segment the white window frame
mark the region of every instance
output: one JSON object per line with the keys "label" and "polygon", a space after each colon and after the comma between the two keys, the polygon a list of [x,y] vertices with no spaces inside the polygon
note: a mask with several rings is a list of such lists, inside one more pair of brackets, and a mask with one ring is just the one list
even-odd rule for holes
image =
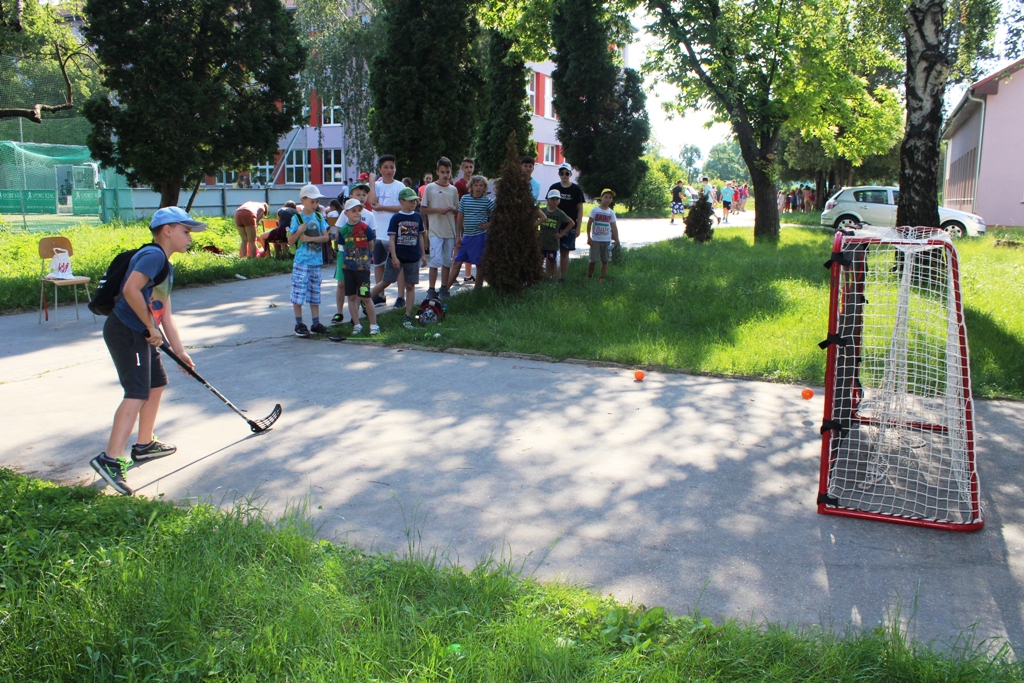
{"label": "white window frame", "polygon": [[337,126],[341,126],[341,106],[332,104],[323,104],[321,110],[321,127]]}
{"label": "white window frame", "polygon": [[266,162],[254,165],[250,170],[250,178],[254,181],[258,178],[262,178],[261,183],[265,186],[269,186],[273,184],[273,179],[272,177],[275,165],[273,161]]}
{"label": "white window frame", "polygon": [[536,114],[536,80],[538,73],[531,71],[529,77],[527,90],[529,99],[531,116]]}
{"label": "white window frame", "polygon": [[[345,184],[346,165],[344,159],[344,149],[323,149],[323,159],[322,177],[325,184]],[[335,172],[340,174],[340,180],[335,180]]]}
{"label": "white window frame", "polygon": [[285,184],[302,185],[308,183],[310,175],[309,170],[309,154],[307,149],[293,149],[287,154],[285,162]]}
{"label": "white window frame", "polygon": [[223,169],[219,169],[216,174],[216,185],[221,186],[231,186],[238,181],[239,173],[235,171],[226,171]]}
{"label": "white window frame", "polygon": [[544,114],[544,118],[551,120],[556,119],[552,102],[553,94],[552,81],[551,77],[545,75]]}
{"label": "white window frame", "polygon": [[544,143],[543,152],[544,150],[543,165],[557,165],[557,160],[556,145],[547,143]]}

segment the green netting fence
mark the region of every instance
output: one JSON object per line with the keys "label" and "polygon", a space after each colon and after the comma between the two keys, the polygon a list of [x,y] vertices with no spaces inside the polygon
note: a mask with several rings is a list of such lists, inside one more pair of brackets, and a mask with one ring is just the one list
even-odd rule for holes
{"label": "green netting fence", "polygon": [[84,146],[17,142],[0,139],[0,223],[5,229],[38,232],[57,231],[76,223],[98,223],[117,218],[134,216],[132,193],[123,177],[108,169],[101,169]]}

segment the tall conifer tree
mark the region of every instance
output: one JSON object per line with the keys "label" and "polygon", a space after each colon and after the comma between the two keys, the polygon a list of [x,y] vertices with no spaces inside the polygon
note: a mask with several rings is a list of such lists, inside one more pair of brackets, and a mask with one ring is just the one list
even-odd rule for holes
{"label": "tall conifer tree", "polygon": [[620,68],[614,61],[610,28],[602,9],[603,5],[585,0],[557,0],[552,21],[552,35],[555,48],[553,80],[553,105],[559,118],[558,133],[566,159],[580,171],[579,184],[588,195],[597,196],[605,186],[613,188],[621,199],[629,198],[648,169],[642,158],[650,132],[641,78],[634,70]]}
{"label": "tall conifer tree", "polygon": [[512,135],[507,139],[506,158],[501,170],[501,183],[497,192],[492,224],[487,233],[487,239],[483,262],[483,270],[486,280],[497,293],[521,295],[525,287],[538,283],[543,279],[542,254],[540,248],[536,219],[538,210],[530,186],[529,177],[522,169],[521,160]]}
{"label": "tall conifer tree", "polygon": [[425,172],[434,170],[437,159],[443,155],[459,160],[472,149],[479,114],[478,107],[483,81],[474,44],[480,31],[471,0],[381,0],[379,17],[382,41],[370,67],[370,87],[373,103],[369,118],[370,137],[378,153],[396,155],[399,174],[418,178]]}
{"label": "tall conifer tree", "polygon": [[486,176],[497,175],[506,158],[509,135],[514,135],[516,150],[520,156],[535,153],[535,147],[531,140],[532,130],[526,87],[529,74],[521,54],[513,50],[514,40],[497,30],[490,30],[488,38],[486,114],[481,125],[477,147],[477,169]]}

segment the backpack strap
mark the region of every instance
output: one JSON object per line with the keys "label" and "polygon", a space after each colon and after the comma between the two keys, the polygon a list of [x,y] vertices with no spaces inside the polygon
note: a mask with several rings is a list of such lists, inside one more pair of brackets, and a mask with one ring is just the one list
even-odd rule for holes
{"label": "backpack strap", "polygon": [[140,248],[140,251],[148,247],[153,246],[159,249],[164,256],[164,264],[161,270],[153,280],[154,286],[158,286],[164,282],[169,275],[170,267],[169,260],[161,247],[155,243],[150,243]]}

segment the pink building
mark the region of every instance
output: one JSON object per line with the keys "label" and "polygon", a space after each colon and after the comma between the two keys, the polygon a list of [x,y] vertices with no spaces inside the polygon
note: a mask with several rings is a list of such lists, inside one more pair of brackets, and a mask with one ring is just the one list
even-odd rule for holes
{"label": "pink building", "polygon": [[988,225],[1024,226],[1024,133],[1020,124],[1024,103],[1024,58],[971,85],[951,115],[942,136],[947,143],[944,176],[943,206],[980,215]]}

